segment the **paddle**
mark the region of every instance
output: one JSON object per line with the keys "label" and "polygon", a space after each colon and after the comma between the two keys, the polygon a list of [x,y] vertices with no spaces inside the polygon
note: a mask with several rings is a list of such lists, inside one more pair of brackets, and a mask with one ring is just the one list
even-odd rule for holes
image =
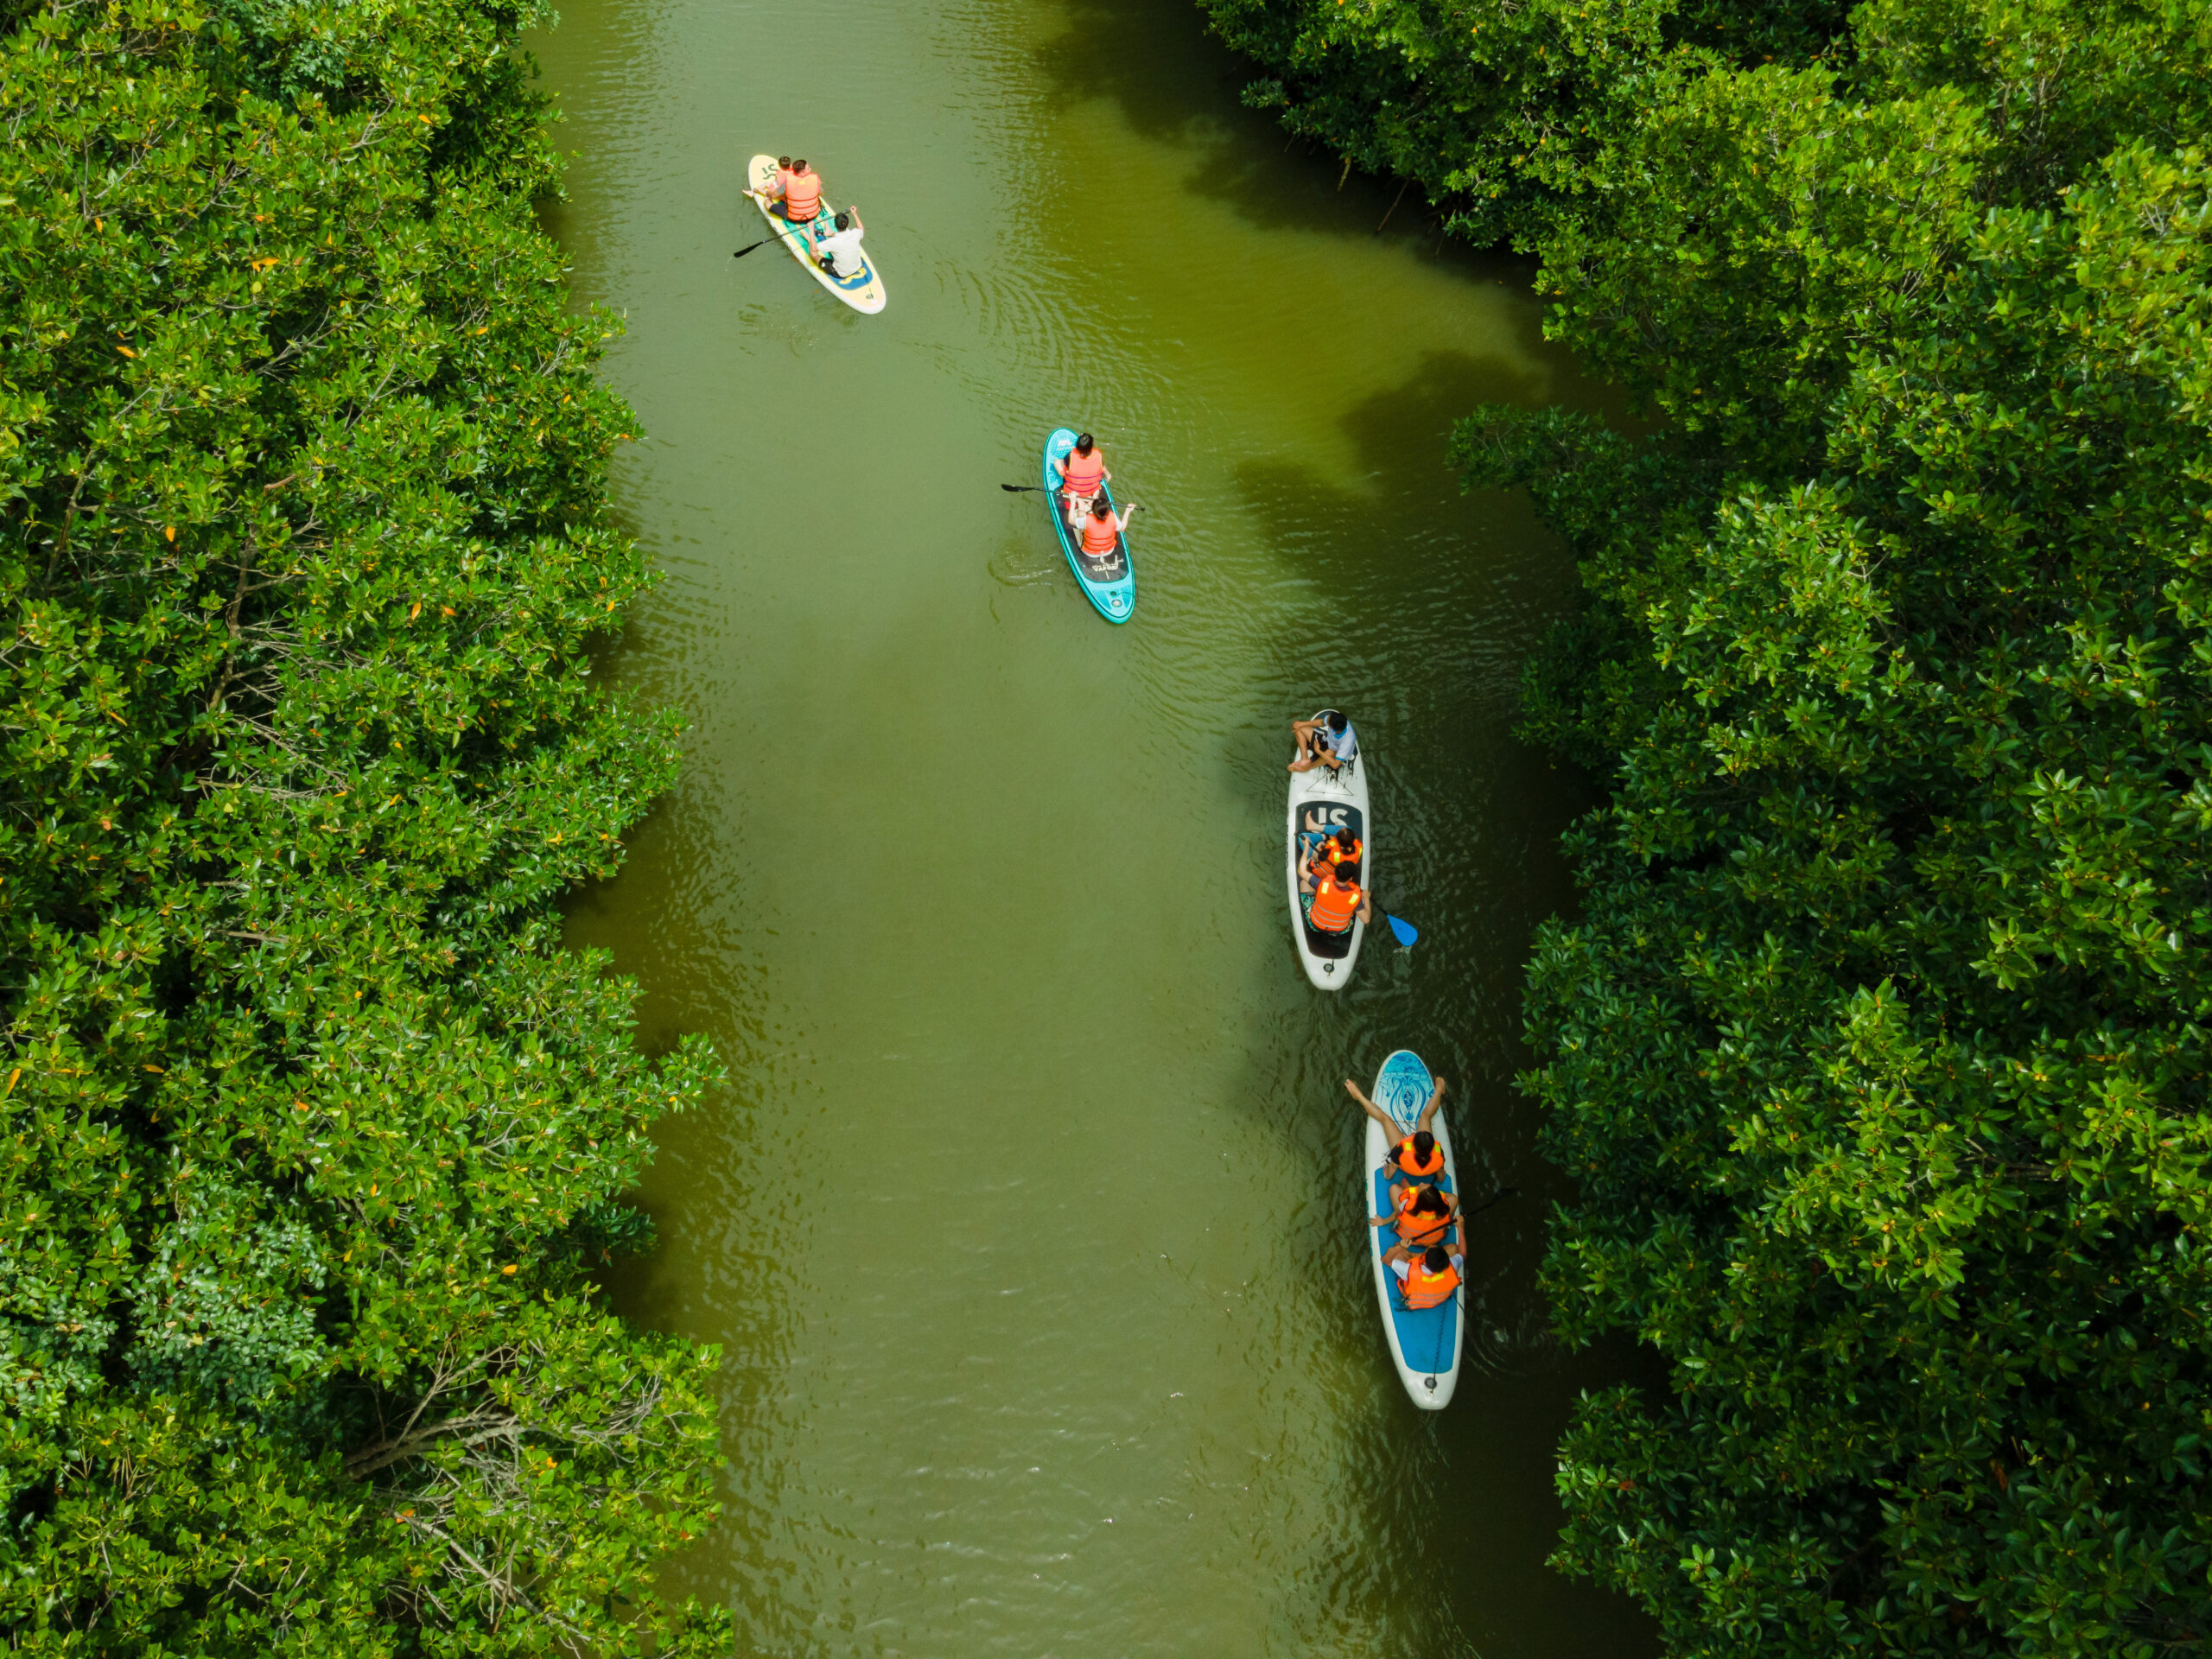
{"label": "paddle", "polygon": [[1410,948],[1415,944],[1419,937],[1418,931],[1410,924],[1394,915],[1386,912],[1386,919],[1395,938],[1402,946]]}
{"label": "paddle", "polygon": [[1053,489],[1047,486],[1023,486],[1008,484],[1001,484],[999,487],[1008,493],[1054,493]]}
{"label": "paddle", "polygon": [[733,258],[741,258],[758,248],[779,239],[780,232],[753,244],[744,249],[735,251],[733,255]]}

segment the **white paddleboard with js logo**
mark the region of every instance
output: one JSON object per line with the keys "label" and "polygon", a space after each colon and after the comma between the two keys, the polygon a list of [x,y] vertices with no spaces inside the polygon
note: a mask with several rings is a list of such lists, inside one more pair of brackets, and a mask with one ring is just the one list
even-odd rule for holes
{"label": "white paddleboard with js logo", "polygon": [[[1363,892],[1372,891],[1376,836],[1369,802],[1364,751],[1339,768],[1322,765],[1289,776],[1287,858],[1291,924],[1300,962],[1310,982],[1321,990],[1338,990],[1348,982],[1357,962],[1367,923],[1356,918],[1347,932],[1332,935],[1311,926],[1306,918],[1300,888],[1300,873],[1317,846],[1339,830],[1363,843],[1358,884]],[[1313,717],[1317,721],[1335,711],[1324,709]]]}

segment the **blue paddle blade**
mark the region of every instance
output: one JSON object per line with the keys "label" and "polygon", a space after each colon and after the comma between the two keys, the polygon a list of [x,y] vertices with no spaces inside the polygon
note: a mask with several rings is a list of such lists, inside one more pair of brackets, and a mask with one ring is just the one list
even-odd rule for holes
{"label": "blue paddle blade", "polygon": [[1410,924],[1395,916],[1386,912],[1386,919],[1398,943],[1402,946],[1409,948],[1415,944],[1419,936],[1417,930]]}

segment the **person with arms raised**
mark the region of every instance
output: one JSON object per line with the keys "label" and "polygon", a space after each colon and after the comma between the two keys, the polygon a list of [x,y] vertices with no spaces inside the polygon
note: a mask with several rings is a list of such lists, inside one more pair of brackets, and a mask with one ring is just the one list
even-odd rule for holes
{"label": "person with arms raised", "polygon": [[1117,554],[1120,538],[1139,504],[1132,503],[1127,510],[1117,516],[1109,500],[1102,494],[1093,503],[1089,515],[1082,522],[1080,551],[1086,560],[1102,562],[1114,558]]}

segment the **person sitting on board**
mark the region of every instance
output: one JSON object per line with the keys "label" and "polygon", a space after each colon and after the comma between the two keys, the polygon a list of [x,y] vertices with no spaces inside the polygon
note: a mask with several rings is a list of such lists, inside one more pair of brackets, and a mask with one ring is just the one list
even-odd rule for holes
{"label": "person sitting on board", "polygon": [[842,280],[858,276],[866,268],[860,247],[865,229],[855,203],[835,214],[832,232],[817,232],[814,245],[817,259],[830,274]]}
{"label": "person sitting on board", "polygon": [[1357,868],[1363,852],[1363,842],[1339,827],[1324,842],[1315,848],[1308,863],[1308,872],[1318,876],[1328,866],[1347,862]]}
{"label": "person sitting on board", "polygon": [[1441,1242],[1458,1219],[1459,1210],[1453,1198],[1432,1183],[1397,1181],[1390,1188],[1392,1207],[1389,1213],[1370,1217],[1371,1226],[1393,1225],[1401,1243],[1419,1249]]}
{"label": "person sitting on board", "polygon": [[1358,887],[1357,866],[1348,863],[1338,863],[1327,875],[1318,875],[1310,869],[1300,879],[1300,902],[1306,921],[1318,932],[1334,935],[1351,932],[1356,921],[1365,921],[1371,916],[1371,896]]}
{"label": "person sitting on board", "polygon": [[1420,1251],[1403,1244],[1393,1247],[1382,1258],[1395,1277],[1406,1309],[1418,1311],[1448,1302],[1462,1283],[1465,1266],[1463,1239],[1452,1250],[1438,1243]]}
{"label": "person sitting on board", "polygon": [[1300,755],[1286,769],[1294,773],[1308,771],[1317,765],[1325,765],[1336,769],[1356,759],[1358,747],[1350,721],[1340,712],[1330,711],[1323,721],[1294,721],[1293,728]]}
{"label": "person sitting on board", "polygon": [[1080,528],[1086,515],[1091,511],[1094,500],[1111,475],[1090,433],[1079,435],[1072,449],[1065,458],[1055,458],[1052,464],[1061,479],[1068,524],[1072,528]]}
{"label": "person sitting on board", "polygon": [[1108,499],[1102,494],[1095,500],[1089,516],[1082,521],[1080,551],[1087,561],[1103,563],[1116,556],[1121,535],[1139,505],[1132,502],[1126,511],[1117,515]]}
{"label": "person sitting on board", "polygon": [[1353,1079],[1344,1079],[1346,1091],[1396,1142],[1385,1161],[1395,1173],[1421,1180],[1432,1179],[1443,1171],[1444,1160],[1430,1127],[1441,1104],[1447,1085],[1445,1077],[1433,1077],[1433,1092],[1416,1120],[1413,1134],[1402,1134],[1402,1125],[1366,1096]]}
{"label": "person sitting on board", "polygon": [[762,194],[769,201],[768,212],[798,226],[808,226],[819,213],[823,192],[822,176],[810,170],[804,158],[791,161],[787,164],[779,157],[778,176]]}

